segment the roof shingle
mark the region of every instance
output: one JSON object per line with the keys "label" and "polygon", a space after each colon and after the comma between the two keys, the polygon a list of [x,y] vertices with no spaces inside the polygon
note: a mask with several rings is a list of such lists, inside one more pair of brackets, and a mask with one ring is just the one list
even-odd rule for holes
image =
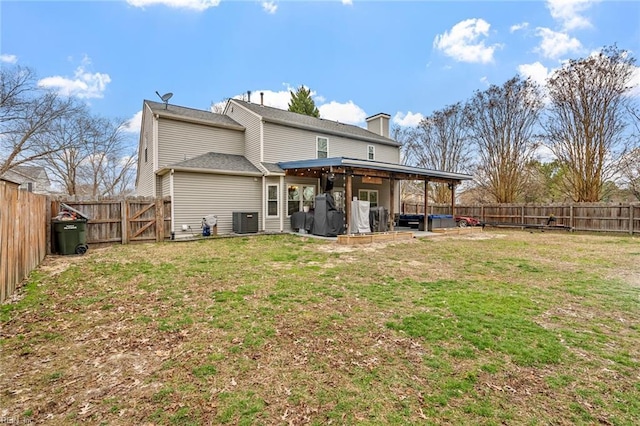
{"label": "roof shingle", "polygon": [[166,168],[203,169],[223,171],[244,172],[255,174],[262,174],[245,156],[210,152],[208,153],[166,166]]}
{"label": "roof shingle", "polygon": [[281,124],[287,125],[287,124],[311,130],[342,135],[350,138],[361,139],[396,146],[400,145],[397,141],[380,135],[363,128],[330,120],[322,119],[267,106],[259,105],[236,99],[231,100],[249,109],[253,112],[261,116],[267,121],[272,121]]}
{"label": "roof shingle", "polygon": [[153,112],[163,116],[163,115],[168,116],[174,115],[194,119],[201,121],[208,122],[214,125],[236,128],[244,131],[244,127],[228,116],[221,114],[214,113],[209,111],[190,108],[169,104],[166,105],[166,109],[164,103],[160,103],[148,100],[143,101],[150,107]]}

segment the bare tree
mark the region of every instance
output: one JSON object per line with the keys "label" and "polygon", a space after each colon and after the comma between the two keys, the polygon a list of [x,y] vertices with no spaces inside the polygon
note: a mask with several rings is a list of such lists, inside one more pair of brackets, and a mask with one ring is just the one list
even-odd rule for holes
{"label": "bare tree", "polygon": [[125,144],[124,120],[114,120],[93,116],[86,110],[81,110],[76,114],[58,119],[54,124],[41,143],[65,147],[48,154],[43,162],[53,180],[59,184],[65,192],[71,195],[112,196],[126,191],[132,182],[132,171],[135,165],[135,152],[129,152]]}
{"label": "bare tree", "polygon": [[570,60],[552,74],[547,83],[549,91],[550,105],[544,127],[547,144],[565,169],[565,183],[572,199],[577,202],[601,201],[607,183],[620,169],[620,159],[625,157],[629,141],[625,132],[629,120],[628,107],[630,100],[628,94],[631,89],[629,85],[634,69],[635,59],[626,51],[613,46],[603,48],[599,53],[577,60]]}
{"label": "bare tree", "polygon": [[124,127],[127,120],[113,120],[95,117],[92,121],[93,132],[85,142],[86,157],[82,164],[81,171],[81,176],[85,184],[89,186],[92,196],[112,196],[124,191],[131,183],[132,171],[136,164],[135,151],[129,152],[124,145],[125,138]]}
{"label": "bare tree", "polygon": [[[465,122],[464,106],[460,103],[456,103],[434,112],[429,116],[422,119],[414,133],[413,137],[409,139],[407,149],[408,157],[413,165],[430,169],[452,172],[469,172],[471,161],[471,150],[468,138],[468,127]],[[437,203],[447,203],[450,199],[450,189],[445,185],[440,184],[432,188],[432,200]]]}
{"label": "bare tree", "polygon": [[477,91],[465,107],[466,122],[469,130],[468,136],[478,150],[478,163],[475,171],[477,184],[494,197],[496,202],[505,203],[516,202],[522,194],[527,182],[527,174],[523,172],[527,164],[532,160],[537,144],[533,138],[533,131],[540,114],[542,103],[538,87],[530,80],[524,80],[517,76],[499,86],[493,85],[484,91]]}
{"label": "bare tree", "polygon": [[631,149],[626,154],[621,157],[620,166],[621,164],[620,173],[621,177],[629,192],[638,200],[640,200],[640,110],[633,108],[629,108],[630,117],[633,123],[633,133],[631,137],[632,143]]}
{"label": "bare tree", "polygon": [[0,175],[13,167],[24,163],[33,162],[64,147],[49,144],[43,145],[41,136],[48,132],[53,122],[62,117],[75,111],[78,106],[70,99],[61,97],[55,93],[38,88],[34,72],[28,68],[17,66],[0,68],[0,151],[2,155],[0,159]]}
{"label": "bare tree", "polygon": [[[403,127],[395,125],[391,129],[391,138],[400,143],[400,163],[406,165],[413,165],[410,149],[417,134],[416,128],[410,127]],[[422,181],[418,181],[400,180],[400,196],[403,203],[407,201],[417,204],[422,202],[424,195],[424,187]]]}

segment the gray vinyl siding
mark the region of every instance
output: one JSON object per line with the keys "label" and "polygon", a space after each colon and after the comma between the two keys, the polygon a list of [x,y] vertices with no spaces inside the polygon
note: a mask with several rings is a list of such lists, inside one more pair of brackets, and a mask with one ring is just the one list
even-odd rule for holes
{"label": "gray vinyl siding", "polygon": [[400,151],[398,147],[353,139],[289,127],[267,122],[263,124],[264,128],[264,161],[276,163],[282,161],[291,161],[313,159],[317,157],[316,142],[318,136],[328,138],[328,157],[347,157],[367,160],[368,145],[375,145],[375,161],[398,163],[400,158]]}
{"label": "gray vinyl siding", "polygon": [[[138,172],[136,188],[136,194],[142,196],[154,196],[154,172],[155,170],[153,162],[154,155],[153,146],[153,124],[154,116],[146,105],[143,108],[143,121],[140,138],[140,143],[138,157]],[[147,161],[145,161],[145,137],[147,146]]]}
{"label": "gray vinyl siding", "polygon": [[159,150],[158,160],[159,168],[201,155],[210,152],[238,155],[244,155],[244,136],[243,131],[215,127],[194,123],[178,121],[160,117],[158,126]]}
{"label": "gray vinyl siding", "polygon": [[177,239],[183,234],[182,225],[187,225],[197,232],[201,232],[201,223],[204,216],[212,214],[217,215],[218,227],[218,234],[227,234],[232,232],[232,215],[233,211],[254,212],[259,212],[259,229],[262,230],[261,193],[261,178],[254,182],[254,177],[178,172],[174,172],[174,197],[175,231]]}
{"label": "gray vinyl siding", "polygon": [[161,185],[161,196],[164,197],[170,196],[170,174],[168,173],[162,176]]}
{"label": "gray vinyl siding", "polygon": [[226,114],[234,120],[246,128],[245,132],[244,149],[243,155],[256,166],[262,161],[261,157],[260,134],[261,118],[243,108],[237,104],[233,104],[228,107]]}
{"label": "gray vinyl siding", "polygon": [[[374,190],[378,190],[378,206],[382,206],[389,209],[390,205],[390,179],[383,179],[381,184],[376,184],[362,183],[362,176],[354,176],[352,183],[353,187],[352,192],[353,197],[357,197],[360,189]],[[396,204],[396,210],[398,208]]]}

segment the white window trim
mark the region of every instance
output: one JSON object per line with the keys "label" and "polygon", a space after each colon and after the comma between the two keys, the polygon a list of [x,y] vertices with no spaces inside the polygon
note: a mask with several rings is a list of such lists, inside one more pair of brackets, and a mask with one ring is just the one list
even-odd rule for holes
{"label": "white window trim", "polygon": [[[367,160],[374,161],[375,159],[375,146],[373,145],[368,145],[367,148]],[[370,151],[371,151],[373,158],[369,158]]]}
{"label": "white window trim", "polygon": [[370,198],[369,194],[372,193],[376,193],[377,205],[378,206],[380,206],[379,190],[367,189],[359,189],[358,192],[358,199],[361,200],[362,200],[361,196],[361,192],[367,192],[367,202]]}
{"label": "white window trim", "polygon": [[288,190],[290,186],[298,186],[300,189],[300,198],[298,201],[298,211],[304,211],[304,188],[309,187],[314,187],[314,199],[312,200],[312,204],[310,208],[315,208],[315,198],[318,194],[318,189],[317,185],[300,183],[289,183],[286,187],[285,195],[286,199],[286,217],[292,217],[289,213],[289,203],[290,201],[288,195]]}
{"label": "white window trim", "polygon": [[[280,215],[280,187],[278,183],[272,184],[271,183],[266,185],[266,197],[265,195],[266,203],[265,210],[266,214],[265,216],[269,218],[278,218]],[[269,215],[269,204],[272,200],[276,202],[276,215]],[[269,198],[269,187],[273,187],[271,186],[276,187],[276,198],[277,199],[273,200]]]}
{"label": "white window trim", "polygon": [[327,154],[326,158],[329,158],[329,138],[322,136],[317,136],[316,139],[316,158],[321,158],[319,157],[318,156],[319,149],[318,143],[319,145],[319,140],[322,139],[326,140],[326,154]]}

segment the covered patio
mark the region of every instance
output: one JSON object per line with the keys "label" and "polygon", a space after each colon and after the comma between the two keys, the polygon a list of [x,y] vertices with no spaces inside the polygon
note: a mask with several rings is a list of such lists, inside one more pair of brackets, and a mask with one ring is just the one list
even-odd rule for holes
{"label": "covered patio", "polygon": [[390,230],[394,229],[394,215],[400,212],[396,209],[400,202],[398,187],[399,182],[403,180],[418,181],[424,181],[424,212],[428,209],[428,182],[434,182],[448,185],[451,190],[451,201],[452,213],[455,208],[455,189],[462,181],[472,179],[471,175],[433,170],[416,167],[390,163],[344,157],[332,157],[307,160],[284,162],[278,163],[279,167],[284,170],[285,176],[315,178],[320,180],[320,191],[324,193],[327,187],[326,182],[330,180],[332,188],[337,188],[334,194],[338,208],[344,209],[347,233],[352,233],[351,223],[351,200],[360,193],[374,187],[382,189],[379,198],[376,203],[388,209],[390,221]]}

